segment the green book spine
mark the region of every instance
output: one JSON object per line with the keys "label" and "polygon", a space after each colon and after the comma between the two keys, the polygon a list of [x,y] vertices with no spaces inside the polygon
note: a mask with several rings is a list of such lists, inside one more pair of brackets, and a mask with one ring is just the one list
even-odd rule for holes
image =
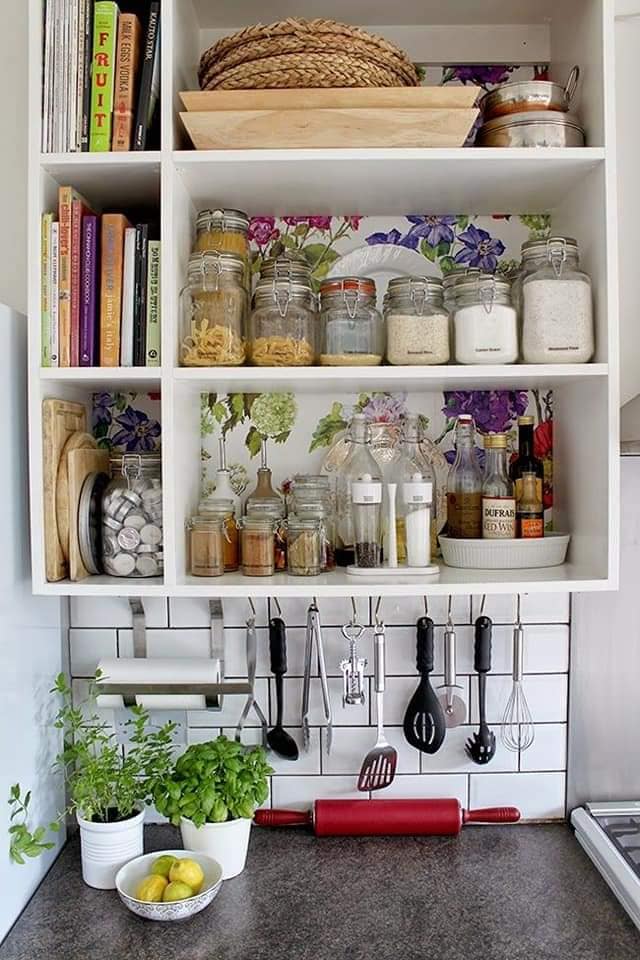
{"label": "green book spine", "polygon": [[41,363],[42,367],[51,367],[51,360],[51,263],[50,236],[53,213],[43,213],[41,223]]}
{"label": "green book spine", "polygon": [[117,32],[119,11],[116,3],[111,0],[96,0],[94,11],[94,20],[91,91],[90,148],[92,152],[108,152],[111,147],[112,122],[115,81],[115,62],[117,42]]}
{"label": "green book spine", "polygon": [[160,366],[161,335],[160,316],[160,241],[149,241],[148,246],[147,291],[146,353],[146,365],[150,367]]}

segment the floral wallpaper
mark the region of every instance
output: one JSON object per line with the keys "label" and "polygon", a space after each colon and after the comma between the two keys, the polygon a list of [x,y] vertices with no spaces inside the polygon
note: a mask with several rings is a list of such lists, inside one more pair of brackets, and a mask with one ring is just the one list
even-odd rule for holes
{"label": "floral wallpaper", "polygon": [[92,415],[92,430],[99,447],[118,453],[147,453],[159,451],[161,440],[160,411],[160,394],[118,393],[101,392],[93,394]]}

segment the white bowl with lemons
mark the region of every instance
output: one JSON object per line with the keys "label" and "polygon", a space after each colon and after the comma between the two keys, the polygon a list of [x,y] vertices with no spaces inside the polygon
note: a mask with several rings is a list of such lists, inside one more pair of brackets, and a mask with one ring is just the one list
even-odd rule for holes
{"label": "white bowl with lemons", "polygon": [[125,864],[118,872],[115,879],[116,889],[121,900],[130,911],[146,919],[162,921],[170,921],[186,919],[205,909],[217,895],[222,885],[222,868],[216,860],[203,854],[184,850],[165,850],[141,856]]}

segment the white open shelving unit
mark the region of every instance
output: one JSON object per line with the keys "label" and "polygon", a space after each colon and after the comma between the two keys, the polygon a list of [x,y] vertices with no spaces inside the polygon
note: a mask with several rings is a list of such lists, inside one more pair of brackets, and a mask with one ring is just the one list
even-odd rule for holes
{"label": "white open shelving unit", "polygon": [[[389,6],[380,1],[300,0],[294,7],[286,0],[162,0],[161,150],[147,153],[51,155],[40,154],[42,1],[30,0],[30,103],[31,129],[29,184],[30,470],[33,589],[38,594],[141,596],[339,596],[592,591],[618,586],[618,325],[613,38],[615,5],[607,0],[467,0],[398,0],[393,6],[395,24],[389,25]],[[554,519],[557,528],[573,533],[568,562],[561,567],[531,571],[466,571],[443,567],[438,582],[354,580],[341,570],[320,578],[244,578],[238,574],[210,580],[187,575],[184,523],[197,504],[200,475],[200,391],[288,389],[323,396],[346,388],[350,390],[393,389],[430,392],[445,389],[554,388]],[[595,297],[597,349],[593,364],[327,369],[182,369],[178,367],[178,297],[185,274],[197,209],[213,205],[238,207],[252,214],[384,214],[474,212],[552,213],[554,229],[579,239],[583,265],[592,277]],[[419,62],[551,63],[552,76],[562,79],[576,62],[582,69],[578,108],[590,145],[583,149],[424,149],[196,151],[187,148],[178,115],[180,90],[197,89],[196,69],[200,53],[218,36],[256,21],[269,22],[294,13],[305,17],[324,16],[363,24],[401,44]],[[80,582],[47,583],[44,572],[41,399],[52,396],[84,402],[90,410],[92,392],[105,389],[159,391],[161,395],[165,570],[163,579],[130,580],[99,576]],[[54,208],[59,184],[75,185],[96,207],[145,203],[160,210],[162,249],[162,366],[158,368],[40,369],[40,215]]]}

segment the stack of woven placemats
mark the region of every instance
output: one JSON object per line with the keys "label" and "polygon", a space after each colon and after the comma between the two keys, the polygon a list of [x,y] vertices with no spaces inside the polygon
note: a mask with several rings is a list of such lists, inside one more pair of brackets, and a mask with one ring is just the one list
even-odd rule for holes
{"label": "stack of woven placemats", "polygon": [[250,26],[218,41],[202,55],[199,67],[199,82],[202,90],[235,89],[386,87],[418,86],[419,78],[415,66],[399,48],[384,39],[357,27],[324,19],[307,20],[291,18],[266,26],[259,24]]}

